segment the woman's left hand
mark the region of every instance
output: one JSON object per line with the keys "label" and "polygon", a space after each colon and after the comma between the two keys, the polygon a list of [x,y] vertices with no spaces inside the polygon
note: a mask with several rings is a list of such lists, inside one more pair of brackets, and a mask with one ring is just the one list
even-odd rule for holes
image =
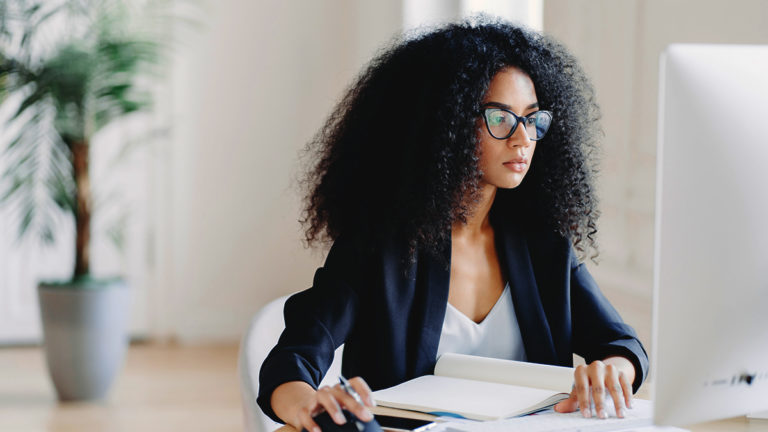
{"label": "woman's left hand", "polygon": [[584,417],[588,418],[592,416],[591,403],[593,400],[597,417],[604,419],[609,417],[605,405],[606,397],[611,397],[616,411],[616,417],[624,418],[625,407],[632,408],[632,384],[635,373],[632,363],[624,357],[611,357],[602,361],[597,360],[588,365],[580,365],[576,367],[574,375],[574,385],[569,398],[555,405],[555,411],[563,413],[573,412],[579,409]]}

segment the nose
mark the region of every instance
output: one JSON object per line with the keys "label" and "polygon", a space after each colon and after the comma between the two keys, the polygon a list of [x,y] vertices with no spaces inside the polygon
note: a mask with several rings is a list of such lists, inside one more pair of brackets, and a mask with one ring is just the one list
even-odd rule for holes
{"label": "nose", "polygon": [[527,147],[531,145],[534,141],[529,138],[527,131],[523,124],[518,124],[515,130],[511,136],[507,140],[507,145],[510,147]]}

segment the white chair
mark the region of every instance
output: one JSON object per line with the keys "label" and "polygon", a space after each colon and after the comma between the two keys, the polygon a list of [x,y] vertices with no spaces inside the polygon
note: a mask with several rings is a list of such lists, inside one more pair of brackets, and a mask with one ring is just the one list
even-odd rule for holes
{"label": "white chair", "polygon": [[[270,302],[255,314],[246,333],[241,341],[238,362],[238,368],[242,405],[246,432],[264,432],[273,431],[283,425],[273,421],[264,414],[256,402],[259,383],[258,379],[261,365],[267,355],[277,342],[284,328],[283,307],[288,296],[283,296]],[[320,385],[331,385],[335,384],[341,372],[342,345],[336,350],[334,359],[329,369]]]}

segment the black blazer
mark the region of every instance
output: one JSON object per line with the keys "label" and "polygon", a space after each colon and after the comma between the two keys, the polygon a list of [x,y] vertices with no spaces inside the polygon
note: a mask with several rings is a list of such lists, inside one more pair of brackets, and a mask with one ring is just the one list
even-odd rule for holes
{"label": "black blazer", "polygon": [[[273,390],[281,384],[290,381],[304,381],[317,388],[333,359],[335,348],[345,343],[341,372],[348,377],[360,376],[375,390],[389,387],[419,376],[433,373],[437,350],[448,299],[450,246],[445,247],[440,258],[417,252],[415,263],[408,264],[406,247],[391,240],[372,254],[365,254],[341,236],[331,248],[324,265],[316,271],[312,287],[288,298],[284,311],[286,327],[277,344],[265,359],[260,372],[258,403],[264,412],[276,421],[283,423],[273,412],[270,401]],[[494,226],[501,267],[508,278],[528,362],[572,367],[572,353],[579,354],[589,362],[615,355],[624,356],[632,362],[636,371],[633,388],[636,392],[648,373],[648,357],[633,329],[625,323],[601,292],[586,268],[575,257],[569,240],[553,233],[523,232],[511,226]]]}

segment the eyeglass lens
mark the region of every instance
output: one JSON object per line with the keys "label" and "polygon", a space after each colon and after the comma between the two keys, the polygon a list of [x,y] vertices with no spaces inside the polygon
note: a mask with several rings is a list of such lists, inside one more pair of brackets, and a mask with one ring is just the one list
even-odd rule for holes
{"label": "eyeglass lens", "polygon": [[[513,133],[516,128],[518,121],[512,113],[499,109],[486,109],[485,116],[489,131],[494,138],[501,139],[506,139]],[[537,111],[521,119],[524,125],[528,137],[533,140],[539,140],[545,135],[550,126],[552,118],[548,112],[544,111]]]}

